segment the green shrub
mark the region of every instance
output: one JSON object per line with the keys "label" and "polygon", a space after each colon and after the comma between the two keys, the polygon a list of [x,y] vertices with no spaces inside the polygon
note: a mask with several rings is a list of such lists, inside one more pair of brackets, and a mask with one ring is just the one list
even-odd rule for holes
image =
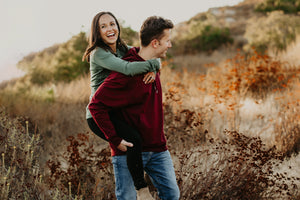
{"label": "green shrub", "polygon": [[84,74],[88,73],[89,69],[89,64],[86,62],[82,62],[82,56],[86,48],[88,43],[87,42],[86,37],[84,32],[82,32],[77,35],[72,37],[68,42],[60,46],[60,47],[54,58],[56,61],[54,68],[55,69],[53,75],[54,80],[58,82],[60,81],[69,82],[74,79],[83,74]]}
{"label": "green shrub", "polygon": [[251,47],[255,47],[256,51],[263,53],[267,50],[271,49],[276,52],[283,51],[287,48],[288,45],[295,41],[296,37],[300,30],[300,17],[298,16],[284,14],[282,11],[273,11],[266,16],[260,17],[254,17],[249,20],[245,33],[244,37],[248,40],[248,45],[243,46],[247,52]]}
{"label": "green shrub", "polygon": [[223,29],[215,27],[210,26],[206,26],[202,32],[202,34],[189,41],[190,45],[191,45],[192,49],[204,51],[209,51],[214,50],[220,47],[221,45],[231,43],[233,42],[233,40],[230,36],[230,33],[228,28],[223,28]]}
{"label": "green shrub", "polygon": [[188,39],[184,39],[174,45],[175,51],[175,53],[182,53],[181,50],[185,53],[207,52],[210,52],[224,45],[233,43],[233,39],[230,35],[230,32],[228,28],[220,28],[209,25],[206,25],[200,32],[199,34],[193,37]]}
{"label": "green shrub", "polygon": [[139,39],[138,35],[139,34],[130,27],[127,27],[123,24],[126,22],[124,22],[121,20],[120,19],[121,25],[120,23],[121,33],[121,38],[125,41],[127,45],[134,46],[138,46]]}
{"label": "green shrub", "polygon": [[255,10],[259,12],[270,12],[276,10],[280,10],[284,12],[285,13],[296,13],[300,11],[300,0],[268,0],[261,3],[256,6]]}
{"label": "green shrub", "polygon": [[51,73],[46,73],[46,70],[45,70],[38,68],[39,69],[31,70],[29,74],[30,78],[30,82],[34,84],[41,85],[42,85],[48,82],[52,79],[52,77]]}

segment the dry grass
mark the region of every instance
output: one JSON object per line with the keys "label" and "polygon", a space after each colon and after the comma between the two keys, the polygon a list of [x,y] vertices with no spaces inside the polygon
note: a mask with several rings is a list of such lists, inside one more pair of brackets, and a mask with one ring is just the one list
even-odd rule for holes
{"label": "dry grass", "polygon": [[[297,165],[291,166],[283,163],[281,154],[276,152],[274,148],[270,149],[266,148],[259,138],[245,136],[236,132],[226,131],[225,132],[229,138],[225,140],[215,140],[211,139],[206,143],[187,152],[177,155],[179,160],[176,173],[179,179],[179,183],[182,193],[182,199],[272,199],[276,199],[280,198],[285,199],[294,198],[299,195],[298,191],[294,189],[299,187],[299,178],[297,174],[292,175],[287,172],[297,170]],[[290,167],[280,172],[274,170],[274,165]]]}
{"label": "dry grass", "polygon": [[225,47],[220,49],[216,50],[209,54],[205,52],[203,53],[192,54],[186,55],[179,55],[174,57],[172,63],[170,63],[175,70],[178,70],[187,69],[191,72],[195,73],[200,73],[205,74],[209,68],[208,64],[212,64],[219,65],[221,64],[228,59],[229,59],[233,58],[236,54],[236,52],[232,49]]}
{"label": "dry grass", "polygon": [[75,136],[69,136],[64,144],[68,147],[60,151],[52,152],[51,158],[47,162],[47,167],[40,164],[41,160],[43,156],[42,152],[45,142],[41,138],[36,126],[25,118],[10,118],[2,108],[0,114],[0,129],[1,133],[0,142],[1,161],[0,170],[0,199],[48,199],[59,200],[64,199],[69,200],[78,199],[104,199],[113,197],[112,191],[114,186],[113,180],[112,167],[110,160],[110,153],[108,148],[94,148],[94,146],[100,146],[93,142],[95,136],[87,134],[78,134]]}
{"label": "dry grass", "polygon": [[[299,157],[300,135],[299,124],[300,98],[299,67],[293,66],[269,56],[262,56],[255,54],[247,57],[238,54],[225,62],[207,65],[205,74],[193,73],[187,70],[175,70],[171,69],[172,64],[165,62],[161,74],[165,120],[165,132],[168,139],[168,145],[174,161],[178,182],[182,195],[181,199],[267,199],[281,197],[288,199],[299,199],[300,176],[298,167],[300,163]],[[39,199],[41,195],[46,199],[114,199],[114,188],[107,144],[92,134],[88,128],[85,119],[85,108],[89,95],[89,77],[84,77],[67,85],[60,85],[52,86],[52,101],[31,94],[32,89],[15,84],[8,90],[1,91],[0,104],[5,105],[10,116],[25,116],[32,121],[32,131],[40,134],[43,141],[43,151],[36,155],[39,171],[45,173],[42,183],[28,194],[32,199]],[[27,138],[13,139],[1,139],[2,144],[1,153],[6,152],[13,154],[13,147],[8,141],[24,144],[36,137],[31,136]],[[8,127],[9,121],[0,130],[6,134],[5,138],[10,137],[8,133],[20,126],[13,123]],[[1,178],[1,184],[5,186],[1,194],[12,197],[14,195]],[[6,163],[13,163],[5,156],[5,161],[0,163],[2,172]],[[35,89],[42,94],[47,88]],[[22,136],[24,131],[20,130],[15,133]],[[24,92],[24,98],[15,98]],[[151,190],[153,194],[157,199],[156,190]],[[38,180],[31,178],[33,184]],[[0,118],[8,121],[6,116]],[[34,169],[24,168],[29,171]],[[2,177],[7,174],[6,170]],[[25,153],[24,158],[29,155]]]}
{"label": "dry grass", "polygon": [[86,103],[89,98],[90,92],[90,84],[89,75],[85,75],[69,83],[59,83],[56,87],[55,85],[55,90],[54,92],[56,97],[55,99],[60,102],[77,103]]}
{"label": "dry grass", "polygon": [[87,132],[88,128],[85,118],[85,108],[88,102],[90,90],[89,87],[89,78],[86,76],[72,82],[68,85],[61,83],[59,85],[35,86],[31,86],[23,79],[16,83],[9,84],[5,89],[1,91],[0,105],[5,106],[7,111],[12,117],[21,116],[25,116],[31,119],[34,123],[38,124],[38,130],[48,142],[44,144],[44,148],[43,155],[41,157],[41,163],[45,163],[49,158],[49,152],[52,152],[63,147],[62,141],[70,135],[75,135],[80,132]]}
{"label": "dry grass", "polygon": [[[169,68],[163,69],[162,74],[169,74],[161,77],[164,86],[165,130],[174,159],[183,199],[272,199],[276,198],[293,199],[299,198],[299,193],[297,189],[300,185],[300,178],[298,173],[300,142],[299,119],[300,103],[299,94],[299,78],[300,68],[278,60],[272,57],[255,54],[247,57],[238,54],[233,59],[229,59],[224,65],[210,65],[206,75],[190,73],[186,70],[172,74]],[[234,144],[222,143],[230,138],[228,134],[224,134],[224,130],[230,134],[234,133],[242,136],[229,141],[245,143],[247,147],[244,154]],[[272,154],[266,154],[259,158],[270,162],[251,168],[252,162],[258,152],[267,151],[273,148]],[[220,141],[219,143],[210,144],[207,142],[211,137]],[[229,162],[237,153],[242,158],[233,162]],[[258,147],[250,144],[253,143],[264,144]],[[270,171],[259,171],[266,168]],[[283,160],[277,158],[281,155]],[[253,151],[253,154],[245,154]]]}
{"label": "dry grass", "polygon": [[274,56],[275,56],[279,57],[277,58],[283,61],[287,61],[293,66],[299,66],[300,64],[299,54],[300,48],[300,36],[298,36],[295,41],[290,45],[288,47],[285,51],[281,52],[276,55],[276,52],[271,52],[270,50],[270,54]]}
{"label": "dry grass", "polygon": [[0,199],[39,199],[45,188],[42,183],[43,173],[39,164],[40,154],[42,148],[40,135],[36,133],[36,127],[24,118],[9,119],[6,113],[5,113],[1,107],[0,114],[0,150],[1,154],[0,177]]}
{"label": "dry grass", "polygon": [[81,199],[109,199],[115,196],[110,192],[114,190],[114,179],[113,170],[110,157],[110,152],[109,148],[95,148],[93,142],[95,135],[89,134],[78,134],[75,136],[69,136],[67,139],[67,149],[62,153],[58,152],[52,155],[51,159],[48,160],[46,165],[50,173],[47,174],[45,178],[45,183],[52,189],[59,189],[60,192],[71,197],[76,196]]}

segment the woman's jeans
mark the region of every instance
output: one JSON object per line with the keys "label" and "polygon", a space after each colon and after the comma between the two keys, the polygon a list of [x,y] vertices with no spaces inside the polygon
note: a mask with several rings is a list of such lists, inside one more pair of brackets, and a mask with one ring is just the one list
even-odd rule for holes
{"label": "woman's jeans", "polygon": [[[142,157],[143,161],[144,169],[149,176],[152,182],[156,188],[159,196],[161,200],[178,200],[180,196],[179,188],[178,188],[174,169],[171,157],[168,150],[163,152],[142,152]],[[132,178],[130,173],[127,167],[126,160],[126,154],[121,156],[116,156],[112,157],[112,161],[114,169],[115,179],[116,188],[115,189],[116,196],[118,200],[136,200],[136,192]]]}

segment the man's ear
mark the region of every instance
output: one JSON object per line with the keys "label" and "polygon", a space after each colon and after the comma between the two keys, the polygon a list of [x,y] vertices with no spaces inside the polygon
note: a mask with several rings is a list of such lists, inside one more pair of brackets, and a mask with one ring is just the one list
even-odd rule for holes
{"label": "man's ear", "polygon": [[151,42],[151,44],[153,48],[157,48],[159,44],[159,41],[157,39],[153,39]]}

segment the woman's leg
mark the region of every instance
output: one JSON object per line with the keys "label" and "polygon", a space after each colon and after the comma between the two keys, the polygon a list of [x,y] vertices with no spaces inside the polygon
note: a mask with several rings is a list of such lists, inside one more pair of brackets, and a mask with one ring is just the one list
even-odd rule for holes
{"label": "woman's leg", "polygon": [[118,135],[119,136],[128,142],[129,142],[133,143],[133,147],[127,147],[127,165],[133,179],[134,184],[137,190],[141,189],[142,188],[147,187],[147,183],[145,182],[143,165],[142,156],[141,151],[142,153],[142,140],[138,132],[128,124],[121,120],[115,114],[111,113],[110,118],[115,128]]}
{"label": "woman's leg", "polygon": [[100,129],[96,123],[93,118],[89,118],[88,120],[87,118],[87,122],[89,126],[89,127],[96,135],[105,140],[108,141],[105,136],[104,134]]}
{"label": "woman's leg", "polygon": [[[118,118],[114,113],[110,113],[110,118],[112,122],[113,123],[117,133],[120,137],[129,142],[133,143],[133,147],[127,147],[127,165],[133,179],[134,184],[137,190],[141,188],[147,187],[147,185],[144,178],[144,171],[143,167],[141,151],[142,151],[141,143],[141,139],[139,133],[130,126]],[[88,118],[87,121],[90,128],[96,135],[103,139],[107,141],[107,140],[103,133],[100,129],[96,123],[93,118]]]}

